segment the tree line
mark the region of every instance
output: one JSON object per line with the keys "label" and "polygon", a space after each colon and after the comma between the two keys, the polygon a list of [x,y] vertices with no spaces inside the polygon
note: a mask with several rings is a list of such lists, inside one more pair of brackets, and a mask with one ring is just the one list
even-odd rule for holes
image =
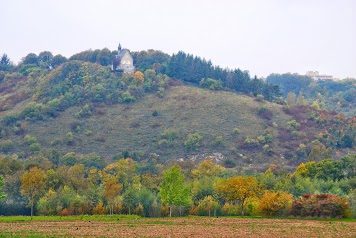
{"label": "tree line", "polygon": [[144,163],[138,163],[129,158],[122,158],[105,165],[99,163],[97,167],[90,164],[77,163],[73,165],[55,165],[46,157],[38,155],[24,161],[9,157],[0,158],[1,167],[0,174],[0,197],[4,200],[0,205],[0,215],[17,215],[21,214],[36,215],[58,215],[103,214],[135,214],[148,217],[194,215],[212,216],[233,215],[294,216],[337,217],[348,217],[356,214],[356,191],[355,187],[356,155],[346,156],[339,161],[325,160],[316,163],[312,161],[298,166],[296,170],[289,172],[281,169],[273,163],[264,173],[246,174],[231,169],[227,169],[215,163],[212,158],[207,158],[196,165],[190,161],[177,162],[171,166],[158,164],[152,158]]}

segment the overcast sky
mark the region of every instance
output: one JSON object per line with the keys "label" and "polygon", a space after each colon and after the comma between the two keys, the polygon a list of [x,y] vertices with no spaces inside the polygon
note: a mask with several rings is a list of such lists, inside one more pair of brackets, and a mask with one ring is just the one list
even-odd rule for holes
{"label": "overcast sky", "polygon": [[11,60],[16,63],[29,53],[38,53],[45,50],[68,57],[76,53],[89,49],[101,49],[105,47],[115,51],[119,42],[125,48],[135,51],[151,49],[161,50],[169,54],[176,53],[180,50],[212,60],[213,64],[231,68],[238,68],[250,71],[251,75],[267,76],[271,73],[284,73],[288,72],[304,74],[309,70],[314,70],[324,74],[331,74],[339,78],[356,77],[356,0],[182,0],[71,0],[0,0],[0,54],[7,53]]}

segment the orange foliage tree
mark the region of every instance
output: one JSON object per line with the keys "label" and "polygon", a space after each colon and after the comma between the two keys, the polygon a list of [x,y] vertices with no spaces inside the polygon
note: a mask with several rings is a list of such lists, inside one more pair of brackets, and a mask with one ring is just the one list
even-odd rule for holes
{"label": "orange foliage tree", "polygon": [[142,72],[138,71],[137,70],[134,74],[134,78],[141,82],[141,83],[144,82],[144,74]]}

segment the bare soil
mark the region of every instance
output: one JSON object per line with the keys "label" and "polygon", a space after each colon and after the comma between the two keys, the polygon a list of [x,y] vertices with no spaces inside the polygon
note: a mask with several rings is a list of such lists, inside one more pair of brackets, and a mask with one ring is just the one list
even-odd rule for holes
{"label": "bare soil", "polygon": [[202,237],[206,238],[213,237],[271,237],[275,238],[280,237],[356,237],[356,222],[344,222],[305,220],[277,219],[219,218],[155,218],[131,220],[105,221],[36,221],[14,222],[0,222],[0,237]]}

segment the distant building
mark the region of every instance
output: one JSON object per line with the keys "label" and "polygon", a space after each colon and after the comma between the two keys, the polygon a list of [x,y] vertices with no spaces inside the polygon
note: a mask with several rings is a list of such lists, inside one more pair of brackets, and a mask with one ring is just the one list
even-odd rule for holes
{"label": "distant building", "polygon": [[328,80],[332,80],[334,79],[332,75],[319,74],[319,72],[317,71],[309,71],[306,73],[306,77],[307,76],[315,80],[324,80],[322,81]]}
{"label": "distant building", "polygon": [[128,49],[122,49],[120,44],[119,43],[118,49],[118,53],[112,60],[112,62],[111,67],[112,71],[117,71],[125,73],[131,73],[135,72],[135,68],[133,64],[133,59]]}

